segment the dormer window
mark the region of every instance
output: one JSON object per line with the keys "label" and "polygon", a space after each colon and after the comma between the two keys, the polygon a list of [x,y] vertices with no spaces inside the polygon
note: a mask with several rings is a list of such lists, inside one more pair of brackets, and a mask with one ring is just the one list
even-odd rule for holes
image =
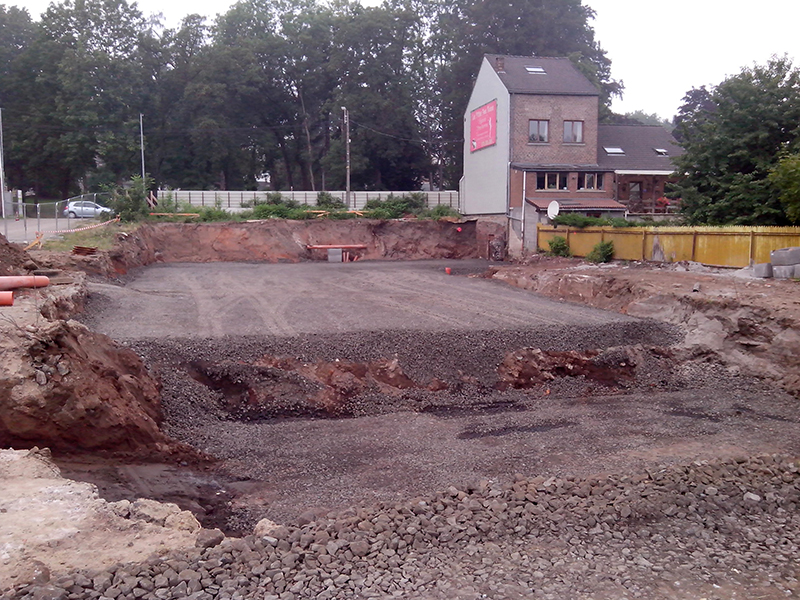
{"label": "dormer window", "polygon": [[546,73],[544,68],[540,66],[526,66],[525,69],[527,73],[532,74],[544,74]]}
{"label": "dormer window", "polygon": [[663,148],[654,148],[655,153],[659,156],[669,156],[669,154],[667,150]]}
{"label": "dormer window", "polygon": [[625,151],[620,147],[604,147],[604,150],[608,156],[625,156]]}

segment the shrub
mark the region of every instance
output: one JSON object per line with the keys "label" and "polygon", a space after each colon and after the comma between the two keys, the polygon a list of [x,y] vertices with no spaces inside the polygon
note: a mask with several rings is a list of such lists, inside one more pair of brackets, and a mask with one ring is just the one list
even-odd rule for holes
{"label": "shrub", "polygon": [[569,248],[567,240],[562,236],[555,236],[553,239],[548,241],[550,249],[549,254],[553,256],[570,257],[572,254]]}
{"label": "shrub", "polygon": [[585,260],[595,263],[604,263],[609,262],[613,259],[614,247],[613,241],[602,241],[597,243],[587,255]]}
{"label": "shrub", "polygon": [[253,219],[283,218],[281,219],[302,220],[311,218],[315,215],[309,212],[307,208],[297,205],[293,206],[286,203],[280,203],[278,204],[258,204],[253,208],[252,215]]}
{"label": "shrub", "polygon": [[552,220],[555,225],[560,225],[577,228],[581,228],[599,225],[602,220],[598,218],[590,217],[576,213],[567,213],[565,214],[561,214],[557,216]]}
{"label": "shrub", "polygon": [[452,217],[459,218],[461,215],[454,209],[446,205],[438,205],[430,209],[425,209],[418,214],[419,218],[427,218],[437,220],[447,217]]}
{"label": "shrub", "polygon": [[194,207],[191,212],[195,212],[199,214],[199,217],[195,218],[187,218],[187,222],[191,222],[195,221],[202,222],[229,221],[239,220],[236,216],[228,212],[217,206],[213,207]]}
{"label": "shrub", "polygon": [[241,206],[244,208],[249,208],[264,205],[286,205],[290,207],[296,207],[300,205],[297,201],[284,199],[280,192],[276,191],[265,193],[264,198],[257,197],[252,200],[246,200],[241,202]]}
{"label": "shrub", "polygon": [[[386,200],[371,199],[366,202],[365,211],[370,212],[369,216],[373,218],[393,219],[400,218],[408,214],[418,215],[425,209],[426,201],[426,195],[420,192],[416,192],[405,196],[395,196],[390,194]],[[379,214],[387,216],[376,216],[375,210],[382,209]]]}
{"label": "shrub", "polygon": [[565,213],[567,214],[559,215],[552,220],[555,225],[560,225],[577,228],[610,226],[613,227],[636,227],[638,224],[619,217],[609,219],[603,218],[589,217],[581,214],[573,213]]}
{"label": "shrub", "polygon": [[368,218],[378,219],[383,220],[387,220],[397,218],[394,212],[388,208],[384,207],[378,207],[370,210],[363,211],[363,214]]}
{"label": "shrub", "polygon": [[152,181],[148,179],[145,183],[140,176],[134,176],[131,180],[131,185],[126,189],[115,189],[112,194],[112,198],[109,205],[120,218],[124,222],[131,222],[143,220],[148,216],[149,210],[149,206],[147,202],[147,187]]}
{"label": "shrub", "polygon": [[343,201],[332,196],[329,192],[324,191],[317,194],[317,207],[321,209],[330,210],[343,210],[347,208]]}

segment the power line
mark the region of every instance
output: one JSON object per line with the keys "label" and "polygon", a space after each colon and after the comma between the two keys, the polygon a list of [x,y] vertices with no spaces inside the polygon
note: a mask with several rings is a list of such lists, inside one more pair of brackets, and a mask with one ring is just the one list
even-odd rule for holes
{"label": "power line", "polygon": [[[423,144],[430,143],[418,139],[403,137],[397,135],[384,132],[355,121],[351,119],[350,122],[379,135],[402,141]],[[436,140],[437,143],[463,143],[463,138],[459,139],[447,140]]]}

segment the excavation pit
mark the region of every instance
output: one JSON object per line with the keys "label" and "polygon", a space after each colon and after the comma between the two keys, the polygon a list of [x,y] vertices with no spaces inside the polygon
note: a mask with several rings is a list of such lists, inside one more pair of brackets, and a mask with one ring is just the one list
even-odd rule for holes
{"label": "excavation pit", "polygon": [[[227,505],[227,531],[241,533],[262,517],[288,523],[309,512],[318,514],[364,502],[395,501],[486,478],[503,479],[518,473],[536,475],[583,474],[644,468],[651,464],[781,449],[788,439],[798,439],[791,397],[769,391],[757,380],[732,376],[724,366],[681,354],[673,345],[681,340],[679,329],[656,322],[554,301],[468,274],[484,272],[488,262],[444,261],[271,264],[158,264],[133,273],[126,286],[92,283],[86,320],[92,327],[132,347],[161,380],[166,433],[219,460],[211,469],[221,489],[232,496]],[[719,389],[736,389],[736,395],[720,395]],[[736,406],[752,406],[753,412],[740,411]]]}

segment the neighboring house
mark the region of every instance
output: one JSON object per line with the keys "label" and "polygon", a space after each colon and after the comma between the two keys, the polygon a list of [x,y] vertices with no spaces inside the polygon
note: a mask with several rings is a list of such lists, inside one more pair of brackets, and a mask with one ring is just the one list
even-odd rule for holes
{"label": "neighboring house", "polygon": [[600,125],[598,135],[598,164],[603,169],[613,170],[615,199],[625,205],[631,213],[668,212],[669,202],[664,195],[665,184],[671,179],[674,169],[672,158],[681,154],[684,150],[678,146],[673,136],[661,126],[632,125]]}
{"label": "neighboring house", "polygon": [[624,216],[626,210],[657,209],[665,181],[671,172],[670,158],[680,153],[670,134],[660,127],[621,125],[599,125],[598,120],[599,91],[567,58],[550,58],[485,55],[465,113],[464,173],[461,183],[461,210],[468,215],[495,215],[508,217],[513,235],[509,235],[510,250],[535,249],[536,223],[546,221],[546,207],[555,199],[563,212],[568,210],[594,216]]}

